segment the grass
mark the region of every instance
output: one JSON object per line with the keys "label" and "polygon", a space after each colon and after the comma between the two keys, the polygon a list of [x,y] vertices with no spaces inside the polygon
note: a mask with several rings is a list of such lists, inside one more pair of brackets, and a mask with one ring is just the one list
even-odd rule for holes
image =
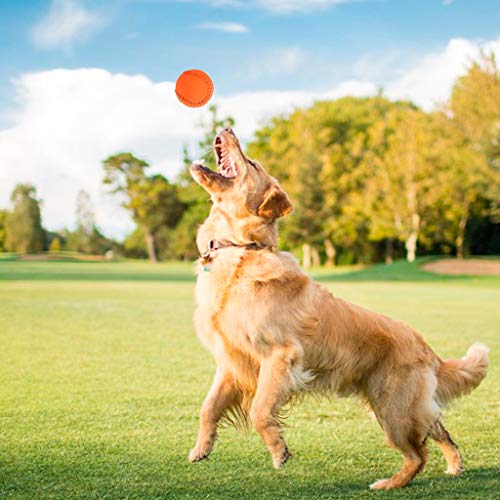
{"label": "grass", "polygon": [[416,266],[403,263],[346,272],[319,271],[314,273],[333,293],[408,322],[421,331],[436,351],[446,357],[461,357],[471,343],[479,339],[490,345],[492,364],[488,378],[474,393],[446,409],[444,421],[464,453],[466,472],[456,479],[443,476],[444,461],[432,443],[429,464],[410,486],[397,492],[370,492],[368,483],[397,471],[401,456],[385,446],[381,431],[355,399],[308,400],[294,408],[288,421],[287,440],[296,457],[280,471],[273,470],[263,444],[254,432],[244,435],[231,428],[223,429],[211,460],[191,466],[186,457],[196,438],[197,412],[211,381],[214,363],[195,337],[191,320],[193,309],[193,282],[191,265],[129,263],[21,262],[6,259],[0,265],[0,498],[420,498],[499,498],[499,457],[499,324],[500,278],[451,278],[425,273]]}

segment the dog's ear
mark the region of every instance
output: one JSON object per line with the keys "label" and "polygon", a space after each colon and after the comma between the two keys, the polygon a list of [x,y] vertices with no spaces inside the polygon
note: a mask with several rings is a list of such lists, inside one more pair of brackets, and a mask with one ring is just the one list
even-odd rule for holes
{"label": "dog's ear", "polygon": [[279,187],[272,185],[268,190],[262,203],[258,206],[257,213],[258,216],[268,219],[274,219],[285,216],[291,212],[293,207],[287,195]]}

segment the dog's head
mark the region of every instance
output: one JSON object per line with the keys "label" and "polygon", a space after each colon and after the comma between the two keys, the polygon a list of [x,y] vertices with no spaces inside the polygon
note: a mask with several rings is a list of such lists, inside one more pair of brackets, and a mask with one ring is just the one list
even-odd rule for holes
{"label": "dog's head", "polygon": [[243,152],[236,136],[231,129],[225,129],[216,136],[214,143],[214,150],[217,161],[217,171],[211,170],[198,162],[191,165],[191,173],[196,182],[202,186],[211,196],[213,203],[210,219],[217,224],[218,234],[212,235],[216,238],[226,239],[235,243],[242,244],[253,242],[266,244],[270,243],[258,240],[264,226],[272,226],[275,220],[291,212],[292,206],[290,201],[275,179],[267,173],[258,162],[247,157]]}
{"label": "dog's head", "polygon": [[238,139],[231,129],[225,129],[216,136],[214,143],[214,150],[217,161],[217,172],[206,167],[200,163],[196,163],[191,166],[191,173],[196,182],[202,186],[211,196],[213,203],[225,205],[229,212],[241,215],[246,211],[251,214],[267,220],[274,220],[291,212],[292,206],[286,194],[280,187],[275,179],[269,175],[257,161],[250,159],[243,153]]}

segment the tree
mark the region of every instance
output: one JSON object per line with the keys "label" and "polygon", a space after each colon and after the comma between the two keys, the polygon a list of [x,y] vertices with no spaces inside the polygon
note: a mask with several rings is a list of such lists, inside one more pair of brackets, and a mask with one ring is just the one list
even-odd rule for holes
{"label": "tree", "polygon": [[90,235],[95,227],[95,215],[94,210],[90,196],[86,191],[80,190],[77,196],[76,209],[76,222],[77,228],[81,228],[85,234]]}
{"label": "tree", "polygon": [[86,253],[93,253],[93,241],[95,234],[95,220],[94,211],[91,200],[90,195],[83,190],[80,190],[77,195],[76,208],[76,229],[68,235],[67,242],[67,247],[69,250]]}
{"label": "tree", "polygon": [[6,240],[6,238],[5,221],[9,212],[6,210],[0,210],[0,252],[5,252],[6,250],[5,244]]}
{"label": "tree", "polygon": [[93,205],[89,194],[82,190],[77,194],[76,209],[76,229],[66,235],[66,248],[69,250],[91,254],[103,254],[115,246],[114,242],[104,236],[95,224],[95,214]]}
{"label": "tree", "polygon": [[[367,210],[367,201],[364,194],[366,184],[374,173],[367,157],[371,154],[380,154],[385,147],[385,143],[373,144],[371,140],[374,129],[380,124],[385,122],[386,117],[391,111],[414,108],[413,104],[403,101],[391,102],[380,94],[369,98],[354,98],[348,97],[324,104],[325,126],[328,139],[324,149],[323,160],[324,166],[319,180],[325,190],[325,208],[328,216],[325,220],[326,246],[330,240],[341,250],[340,254],[343,262],[372,262],[377,247],[370,243],[369,236],[371,224],[371,215]],[[386,238],[388,252],[390,252],[392,239]]]}
{"label": "tree", "polygon": [[453,207],[457,213],[456,245],[458,258],[463,257],[467,223],[475,207],[482,206],[480,199],[489,200],[488,214],[493,221],[500,221],[500,76],[500,72],[493,54],[482,54],[479,60],[472,63],[465,75],[458,79],[454,86],[447,111],[452,115],[452,121],[461,135],[460,146],[463,155],[456,161],[457,173],[451,194],[454,201]]}
{"label": "tree", "polygon": [[149,257],[152,262],[157,262],[157,250],[155,245],[156,235],[162,226],[176,227],[184,209],[184,204],[179,200],[177,186],[170,184],[166,178],[159,174],[147,176],[145,171],[149,166],[147,162],[136,157],[130,153],[120,153],[106,159],[103,163],[105,174],[103,183],[111,187],[111,193],[120,194],[124,197],[122,206],[130,211],[133,219],[141,228],[145,237]]}
{"label": "tree", "polygon": [[11,198],[13,205],[13,209],[7,216],[5,221],[6,241],[5,246],[8,251],[20,253],[33,253],[42,251],[44,247],[44,231],[42,227],[39,201],[36,197],[36,190],[33,185],[25,184],[18,184],[13,191]]}
{"label": "tree", "polygon": [[449,107],[456,124],[474,149],[482,151],[488,159],[496,168],[500,170],[500,71],[493,53],[487,54],[483,53],[480,58],[472,63],[466,74],[458,79],[453,88],[450,100]]}
{"label": "tree", "polygon": [[52,240],[49,247],[49,251],[53,252],[57,252],[61,251],[62,248],[60,239],[57,237],[56,237],[52,239]]}
{"label": "tree", "polygon": [[494,182],[494,174],[489,166],[485,156],[482,152],[470,146],[456,126],[455,122],[443,115],[442,120],[441,133],[448,136],[450,146],[445,154],[449,163],[449,170],[435,180],[440,183],[442,199],[440,205],[446,208],[442,214],[442,222],[449,225],[449,239],[453,242],[456,249],[456,255],[458,259],[463,258],[466,245],[466,230],[471,215],[478,211],[477,207],[481,204],[481,200],[487,197],[490,187],[490,183]]}
{"label": "tree", "polygon": [[[367,155],[365,161],[371,165],[373,173],[367,183],[364,195],[370,216],[370,239],[377,240],[383,238],[394,238],[404,242],[408,261],[413,262],[416,256],[417,244],[420,238],[430,237],[435,239],[435,223],[443,218],[443,184],[449,182],[452,174],[450,153],[455,145],[452,138],[443,129],[443,122],[439,115],[425,113],[417,109],[392,110],[383,123],[376,127],[372,135],[373,146],[371,153]],[[384,148],[378,148],[376,144],[386,144]]]}
{"label": "tree", "polygon": [[123,242],[123,249],[125,257],[134,258],[140,258],[138,259],[148,258],[148,255],[143,232],[140,227],[136,226],[132,232],[128,234]]}

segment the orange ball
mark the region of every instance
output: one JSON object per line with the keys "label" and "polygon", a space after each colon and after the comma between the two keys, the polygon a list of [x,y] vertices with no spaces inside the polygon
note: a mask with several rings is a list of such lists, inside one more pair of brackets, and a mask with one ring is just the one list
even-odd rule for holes
{"label": "orange ball", "polygon": [[214,88],[213,82],[205,72],[195,69],[184,71],[177,79],[175,90],[177,96],[180,101],[187,106],[192,107],[200,107],[208,103],[213,94]]}

